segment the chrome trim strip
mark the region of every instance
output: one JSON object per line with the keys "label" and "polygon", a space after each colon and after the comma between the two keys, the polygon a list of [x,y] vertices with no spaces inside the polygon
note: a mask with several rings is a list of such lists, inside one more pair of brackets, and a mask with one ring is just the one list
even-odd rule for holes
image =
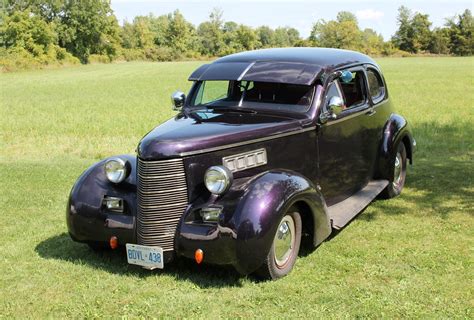
{"label": "chrome trim strip", "polygon": [[249,64],[240,75],[237,79],[237,81],[241,81],[241,80],[245,75],[248,71],[256,62],[253,62]]}
{"label": "chrome trim strip", "polygon": [[347,119],[350,119],[360,115],[363,115],[368,112],[372,109],[376,111],[376,109],[382,104],[380,103],[377,105],[373,105],[372,107],[368,105],[365,105],[358,108],[362,108],[361,109],[347,116],[333,120],[326,122],[328,123],[322,124],[327,126],[341,122]]}
{"label": "chrome trim strip", "polygon": [[298,134],[303,133],[309,131],[316,130],[316,126],[312,126],[307,128],[300,130],[284,133],[273,135],[266,137],[255,139],[240,142],[216,147],[212,148],[205,149],[193,151],[179,153],[179,157],[184,157],[198,154],[216,151],[245,145],[250,144],[271,140],[279,138]]}

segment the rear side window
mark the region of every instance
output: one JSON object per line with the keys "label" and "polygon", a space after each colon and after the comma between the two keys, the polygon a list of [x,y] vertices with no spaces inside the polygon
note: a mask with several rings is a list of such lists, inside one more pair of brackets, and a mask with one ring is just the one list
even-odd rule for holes
{"label": "rear side window", "polygon": [[372,69],[368,69],[367,72],[368,81],[369,87],[369,93],[374,103],[380,102],[384,98],[385,94],[385,88],[382,79],[380,75],[376,70]]}
{"label": "rear side window", "polygon": [[341,88],[344,95],[345,100],[347,109],[359,107],[365,104],[367,100],[366,94],[364,73],[361,71],[352,72],[353,77],[350,82],[344,82],[340,81]]}

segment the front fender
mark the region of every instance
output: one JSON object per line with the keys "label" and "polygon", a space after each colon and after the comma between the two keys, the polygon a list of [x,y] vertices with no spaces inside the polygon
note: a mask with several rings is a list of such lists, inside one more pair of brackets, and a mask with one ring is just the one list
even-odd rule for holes
{"label": "front fender", "polygon": [[325,202],[321,194],[308,179],[295,172],[284,170],[273,170],[264,173],[250,180],[245,186],[245,191],[237,206],[233,216],[233,222],[236,234],[236,268],[239,272],[247,274],[256,270],[263,262],[271,247],[279,222],[288,209],[293,205],[300,202],[305,204],[311,209],[312,221],[314,225],[314,244],[316,245],[323,241],[331,233],[330,222],[327,215]]}
{"label": "front fender", "polygon": [[[82,242],[108,242],[111,236],[117,236],[121,245],[127,242],[135,242],[134,227],[134,221],[136,214],[136,157],[129,155],[121,155],[120,157],[129,161],[131,168],[130,174],[125,181],[119,184],[113,184],[106,178],[103,166],[106,159],[94,164],[85,171],[78,179],[71,190],[66,211],[66,218],[69,233],[74,240]],[[122,214],[108,212],[103,206],[103,199],[105,195],[124,199],[126,213]]]}

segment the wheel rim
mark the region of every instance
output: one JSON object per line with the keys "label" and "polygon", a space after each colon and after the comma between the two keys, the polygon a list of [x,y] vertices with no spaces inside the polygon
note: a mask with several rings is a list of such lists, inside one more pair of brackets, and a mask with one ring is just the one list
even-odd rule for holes
{"label": "wheel rim", "polygon": [[283,268],[289,260],[290,260],[295,243],[295,235],[296,231],[295,224],[293,219],[290,215],[286,215],[282,220],[279,225],[274,240],[274,254],[276,266],[279,268]]}
{"label": "wheel rim", "polygon": [[402,172],[403,160],[402,156],[400,152],[398,152],[395,159],[394,170],[394,175],[393,184],[396,188],[397,187],[399,186],[402,179]]}

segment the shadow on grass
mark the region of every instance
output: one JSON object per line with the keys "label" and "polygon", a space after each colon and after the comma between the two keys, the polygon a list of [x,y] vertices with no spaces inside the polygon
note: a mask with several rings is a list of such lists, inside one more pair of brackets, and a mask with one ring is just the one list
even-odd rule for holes
{"label": "shadow on grass", "polygon": [[[472,178],[474,170],[473,145],[474,127],[469,122],[447,125],[440,125],[433,122],[420,125],[415,133],[418,143],[418,152],[414,154],[414,166],[409,168],[405,188],[400,197],[400,201],[389,200],[377,201],[377,205],[382,209],[377,211],[387,214],[425,214],[429,210],[445,220],[454,211],[459,211],[473,216],[474,195]],[[377,213],[360,215],[360,219],[369,220],[376,219]]]}
{"label": "shadow on grass", "polygon": [[104,270],[110,273],[145,278],[160,275],[168,275],[172,276],[179,281],[190,281],[202,288],[237,287],[243,286],[241,282],[244,278],[231,267],[207,265],[197,265],[194,261],[183,258],[176,259],[171,263],[167,264],[163,270],[146,270],[138,266],[130,265],[127,262],[125,251],[123,247],[114,251],[109,250],[99,251],[94,251],[86,245],[72,241],[67,232],[44,240],[36,246],[35,250],[42,258],[59,260],[79,265],[86,265],[98,269]]}

